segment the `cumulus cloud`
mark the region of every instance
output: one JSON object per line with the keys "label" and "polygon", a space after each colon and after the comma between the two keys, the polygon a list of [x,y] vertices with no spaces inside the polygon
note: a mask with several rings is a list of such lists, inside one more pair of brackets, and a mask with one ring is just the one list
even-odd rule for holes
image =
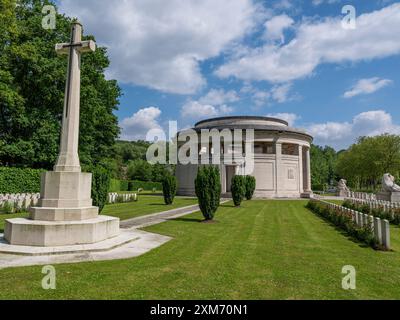
{"label": "cumulus cloud", "polygon": [[111,61],[109,76],[128,84],[141,85],[165,92],[181,94],[193,94],[207,83],[201,72],[199,63],[213,57],[218,56],[234,42],[238,41],[258,23],[258,19],[260,6],[253,0],[204,0],[200,1],[196,0],[144,0],[132,1],[110,0],[60,0],[59,6],[61,12],[77,17],[83,22],[86,33],[94,34],[100,45],[107,46]]}
{"label": "cumulus cloud", "polygon": [[207,94],[197,100],[189,100],[182,106],[181,110],[181,114],[182,118],[194,120],[201,119],[209,117],[213,117],[226,115],[231,113],[235,110],[227,104],[232,103],[239,101],[240,99],[236,91],[232,90],[228,91],[221,89],[211,89]]}
{"label": "cumulus cloud", "polygon": [[280,119],[284,120],[288,122],[289,126],[294,126],[297,120],[301,119],[300,118],[299,116],[293,113],[271,113],[266,115],[268,116],[266,117],[271,117]]}
{"label": "cumulus cloud", "polygon": [[232,90],[226,92],[225,90],[221,89],[212,89],[203,97],[198,101],[202,104],[222,105],[226,103],[229,103],[236,102],[240,99],[236,91]]}
{"label": "cumulus cloud", "polygon": [[400,134],[400,125],[395,124],[390,114],[382,110],[377,110],[375,111],[370,111],[359,114],[353,118],[352,122],[330,122],[319,124],[314,124],[306,128],[308,132],[315,137],[315,143],[322,145],[329,145],[339,149],[346,148],[355,142],[358,137],[365,136],[374,136],[386,133],[393,134]]}
{"label": "cumulus cloud", "polygon": [[273,99],[279,103],[283,103],[288,101],[292,99],[289,95],[292,85],[291,83],[286,83],[288,84],[278,85],[273,87],[271,91],[271,95]]}
{"label": "cumulus cloud", "polygon": [[393,80],[386,79],[382,79],[377,77],[373,77],[373,78],[362,79],[357,82],[349,91],[345,92],[344,97],[345,98],[351,98],[360,95],[373,93],[391,84]]}
{"label": "cumulus cloud", "polygon": [[290,81],[312,75],[318,65],[325,63],[335,63],[354,62],[382,58],[400,54],[400,34],[392,31],[400,29],[400,4],[396,3],[383,9],[360,15],[357,19],[357,29],[351,30],[342,28],[341,17],[318,19],[304,19],[295,29],[295,36],[290,42],[280,45],[268,43],[260,47],[250,48],[239,57],[234,57],[215,71],[220,78],[234,77],[247,81],[260,81],[264,80],[277,83]]}
{"label": "cumulus cloud", "polygon": [[262,90],[255,88],[250,85],[247,85],[242,88],[241,92],[248,93],[252,94],[252,99],[256,106],[259,107],[270,104],[277,103],[283,103],[294,100],[297,96],[291,94],[292,84],[287,82],[286,84],[282,84],[273,86],[270,90]]}
{"label": "cumulus cloud", "polygon": [[149,107],[141,109],[130,117],[122,120],[120,124],[122,130],[121,139],[129,141],[145,140],[147,133],[151,130],[163,130],[159,123],[159,119],[162,113],[160,109],[156,107]]}
{"label": "cumulus cloud", "polygon": [[233,108],[226,105],[215,106],[207,104],[202,104],[198,101],[193,101],[191,100],[184,104],[181,110],[181,117],[191,119],[193,120],[226,115],[233,112],[234,110]]}
{"label": "cumulus cloud", "polygon": [[266,32],[265,33],[264,38],[268,40],[278,40],[283,43],[285,38],[284,37],[284,32],[287,28],[291,27],[294,23],[294,20],[285,14],[277,16],[276,16],[272,18],[265,23]]}

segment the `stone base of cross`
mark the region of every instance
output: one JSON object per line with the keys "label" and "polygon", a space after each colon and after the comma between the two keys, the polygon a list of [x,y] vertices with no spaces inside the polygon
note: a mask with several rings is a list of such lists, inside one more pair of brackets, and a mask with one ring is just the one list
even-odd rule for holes
{"label": "stone base of cross", "polygon": [[117,236],[119,232],[119,219],[98,215],[98,208],[94,206],[91,197],[92,177],[91,173],[82,173],[78,155],[79,131],[81,54],[85,52],[94,52],[96,48],[94,41],[81,41],[82,27],[79,22],[74,22],[72,26],[70,43],[56,44],[56,51],[60,54],[67,54],[69,59],[64,104],[60,150],[59,156],[53,172],[47,172],[42,175],[41,188],[41,197],[38,206],[30,209],[30,219],[16,219],[6,220],[4,238],[12,245],[25,246],[36,246],[49,247],[75,245],[92,244]]}

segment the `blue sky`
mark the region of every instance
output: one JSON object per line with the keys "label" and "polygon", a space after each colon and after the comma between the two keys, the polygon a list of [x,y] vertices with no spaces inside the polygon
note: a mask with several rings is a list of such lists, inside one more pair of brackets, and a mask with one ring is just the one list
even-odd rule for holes
{"label": "blue sky", "polygon": [[[285,0],[269,1],[247,0],[133,0],[129,1],[113,0],[59,0],[60,11],[80,19],[87,33],[94,34],[99,45],[107,46],[111,61],[108,77],[117,79],[124,92],[118,114],[123,139],[143,139],[149,130],[167,127],[168,121],[178,121],[180,129],[191,126],[197,121],[209,117],[233,115],[275,115],[287,119],[293,126],[302,128],[314,135],[316,144],[330,145],[338,149],[348,147],[359,135],[374,135],[386,132],[400,134],[399,86],[400,80],[400,5],[399,1],[377,0],[344,1],[340,0]],[[342,27],[343,5],[353,5],[356,10],[356,28],[348,30]]]}

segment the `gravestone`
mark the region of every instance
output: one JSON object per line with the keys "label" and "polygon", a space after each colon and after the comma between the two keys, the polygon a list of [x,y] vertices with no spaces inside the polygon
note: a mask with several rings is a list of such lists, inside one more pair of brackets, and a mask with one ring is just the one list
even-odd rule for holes
{"label": "gravestone", "polygon": [[[92,175],[88,173],[82,173],[78,153],[79,131],[81,54],[87,52],[94,52],[96,48],[94,41],[81,41],[82,25],[78,22],[73,22],[71,28],[71,43],[56,44],[56,53],[68,55],[68,67],[63,114],[61,139],[59,156],[53,172],[47,172],[42,175],[40,198],[36,207],[30,208],[30,219],[12,219],[6,221],[4,238],[12,245],[46,247],[91,244],[118,236],[119,232],[119,219],[105,216],[99,216],[97,207],[93,206],[91,196]],[[37,200],[35,196],[32,200],[34,206]]]}

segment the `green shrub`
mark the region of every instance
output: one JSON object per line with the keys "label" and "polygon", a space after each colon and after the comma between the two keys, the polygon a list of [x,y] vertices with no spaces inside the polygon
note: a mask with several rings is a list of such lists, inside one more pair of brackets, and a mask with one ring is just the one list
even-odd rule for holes
{"label": "green shrub", "polygon": [[248,175],[248,176],[245,177],[245,190],[246,188],[245,196],[247,200],[251,200],[253,198],[256,187],[256,178]]}
{"label": "green shrub", "polygon": [[177,181],[176,177],[171,175],[167,175],[163,180],[162,185],[163,194],[165,203],[167,205],[172,205],[175,197],[176,196],[177,186]]}
{"label": "green shrub", "polygon": [[116,192],[120,192],[121,190],[121,183],[120,181],[122,180],[114,179],[110,179],[110,181],[109,192],[113,193]]}
{"label": "green shrub", "polygon": [[36,193],[40,192],[41,174],[45,171],[42,170],[18,168],[0,167],[0,194],[9,193]]}
{"label": "green shrub", "polygon": [[142,189],[148,191],[158,190],[162,190],[162,183],[156,182],[150,182],[138,181],[134,180],[136,181],[130,181],[129,184],[129,191],[137,191],[138,189]]}
{"label": "green shrub", "polygon": [[99,212],[101,213],[107,201],[108,194],[108,190],[110,185],[110,174],[108,170],[101,166],[96,166],[90,170],[92,173],[92,193],[93,205],[99,207]]}
{"label": "green shrub", "polygon": [[220,172],[218,168],[213,166],[204,166],[199,169],[197,176],[195,180],[195,185],[196,195],[198,199],[200,209],[203,215],[206,220],[213,220],[216,212],[220,204],[221,190]]}
{"label": "green shrub", "polygon": [[240,206],[246,194],[246,185],[245,178],[246,177],[237,175],[232,178],[231,188],[232,196],[235,206],[238,207]]}

